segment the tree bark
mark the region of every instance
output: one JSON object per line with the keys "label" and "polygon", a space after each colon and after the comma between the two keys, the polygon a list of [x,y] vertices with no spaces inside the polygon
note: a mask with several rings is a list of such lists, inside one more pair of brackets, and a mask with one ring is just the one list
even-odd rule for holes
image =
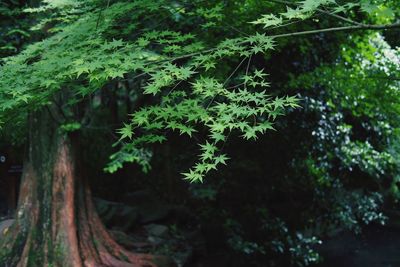
{"label": "tree bark", "polygon": [[91,199],[91,192],[83,172],[84,168],[79,164],[77,143],[74,137],[62,132],[46,110],[37,113],[30,118],[30,126],[29,147],[25,160],[15,221],[0,241],[0,267],[46,267],[50,266],[77,267],[113,266],[120,267],[145,267],[170,266],[166,258],[143,254],[135,254],[124,249],[113,240],[98,217]]}

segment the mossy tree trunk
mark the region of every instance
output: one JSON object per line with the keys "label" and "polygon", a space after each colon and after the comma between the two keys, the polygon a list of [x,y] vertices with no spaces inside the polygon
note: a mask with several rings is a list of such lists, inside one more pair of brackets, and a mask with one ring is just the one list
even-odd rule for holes
{"label": "mossy tree trunk", "polygon": [[59,127],[47,110],[35,114],[30,118],[29,145],[25,160],[15,221],[0,241],[0,267],[23,267],[27,266],[38,267],[58,266],[67,267],[120,266],[169,266],[165,258],[142,254],[134,254],[120,247],[110,236],[101,222],[96,212],[91,199],[91,193],[78,158],[79,148],[75,137],[60,131]]}

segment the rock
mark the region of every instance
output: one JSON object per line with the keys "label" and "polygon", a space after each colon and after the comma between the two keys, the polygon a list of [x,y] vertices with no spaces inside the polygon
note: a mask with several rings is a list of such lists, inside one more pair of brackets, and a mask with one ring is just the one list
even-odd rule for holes
{"label": "rock", "polygon": [[150,193],[146,191],[140,191],[129,194],[125,199],[127,204],[108,201],[97,198],[94,199],[97,210],[102,220],[108,228],[118,228],[127,231],[131,231],[139,224],[143,224],[141,225],[152,223],[166,219],[171,213],[171,207],[165,204]]}
{"label": "rock", "polygon": [[149,191],[145,190],[141,190],[143,191],[138,191],[127,194],[123,197],[123,202],[129,205],[134,206],[141,206],[146,205],[150,203],[156,203],[159,201],[157,197]]}
{"label": "rock", "polygon": [[0,237],[1,237],[8,231],[9,227],[13,224],[15,220],[14,219],[11,219],[7,220],[0,222]]}
{"label": "rock", "polygon": [[153,246],[154,245],[149,242],[138,241],[136,240],[131,236],[121,231],[113,230],[110,231],[110,232],[115,241],[126,248],[132,250],[138,250],[149,249],[153,247]]}
{"label": "rock", "polygon": [[150,236],[146,239],[150,242],[155,246],[158,246],[162,244],[165,244],[165,240],[161,238],[152,236]]}
{"label": "rock", "polygon": [[148,204],[141,206],[137,206],[138,210],[140,219],[140,223],[145,224],[146,224],[162,220],[166,218],[170,213],[170,209],[171,210],[169,206],[157,203],[148,203]]}
{"label": "rock", "polygon": [[141,224],[146,224],[162,220],[166,218],[170,214],[171,210],[170,206],[164,204],[156,195],[149,191],[143,190],[144,191],[139,191],[127,194],[123,199],[124,203],[126,203],[132,206],[137,208],[139,216],[139,220]]}
{"label": "rock", "polygon": [[118,243],[126,248],[131,249],[134,247],[134,240],[128,235],[121,231],[113,230],[110,231],[110,233],[117,243]]}
{"label": "rock", "polygon": [[168,233],[169,231],[168,227],[164,225],[155,224],[151,224],[146,226],[145,227],[146,231],[147,229],[148,234],[152,236],[164,238],[168,237]]}
{"label": "rock", "polygon": [[120,203],[112,202],[97,198],[94,199],[96,208],[104,224],[109,228],[118,228],[127,231],[132,230],[139,221],[139,212],[137,208],[126,205]]}
{"label": "rock", "polygon": [[183,206],[176,206],[171,209],[171,217],[179,224],[186,225],[184,226],[190,225],[196,222],[196,217],[194,213],[188,208]]}

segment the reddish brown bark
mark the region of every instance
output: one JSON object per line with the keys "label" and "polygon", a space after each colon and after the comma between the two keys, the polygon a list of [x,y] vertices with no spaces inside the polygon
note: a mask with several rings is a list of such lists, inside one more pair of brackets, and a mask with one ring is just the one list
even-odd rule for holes
{"label": "reddish brown bark", "polygon": [[173,266],[167,258],[144,254],[135,254],[123,248],[114,241],[103,225],[96,212],[92,202],[90,189],[86,180],[81,174],[81,167],[76,165],[77,160],[73,143],[67,135],[36,121],[36,128],[31,136],[28,156],[24,168],[15,223],[0,241],[0,266],[11,267],[45,267],[49,266],[78,267],[146,267]]}

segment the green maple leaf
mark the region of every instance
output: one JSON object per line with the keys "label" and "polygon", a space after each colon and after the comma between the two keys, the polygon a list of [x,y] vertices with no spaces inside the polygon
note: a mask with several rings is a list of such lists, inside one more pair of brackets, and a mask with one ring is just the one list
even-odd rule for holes
{"label": "green maple leaf", "polygon": [[85,73],[89,73],[90,71],[89,66],[83,65],[80,66],[76,68],[75,67],[75,71],[76,73],[78,78],[81,74]]}
{"label": "green maple leaf", "polygon": [[226,160],[230,159],[224,154],[222,154],[216,157],[215,158],[215,164],[221,164],[226,165]]}
{"label": "green maple leaf", "polygon": [[192,170],[188,170],[190,171],[187,173],[182,173],[182,176],[183,174],[185,180],[189,180],[190,182],[194,182],[198,181],[202,182],[203,180],[203,176],[199,173]]}
{"label": "green maple leaf", "polygon": [[219,122],[215,122],[215,123],[211,125],[211,127],[212,131],[223,133],[226,127],[225,125]]}
{"label": "green maple leaf", "polygon": [[226,139],[225,135],[222,134],[218,132],[213,132],[210,134],[210,138],[214,140],[216,142],[225,141],[225,137]]}
{"label": "green maple leaf", "polygon": [[199,163],[195,165],[195,171],[199,173],[205,173],[207,170],[207,165],[203,163]]}
{"label": "green maple leaf", "polygon": [[178,130],[180,130],[180,134],[186,134],[190,136],[191,137],[192,137],[192,133],[196,132],[196,130],[190,127],[183,126]]}
{"label": "green maple leaf", "polygon": [[253,128],[251,128],[249,127],[242,136],[244,138],[247,140],[251,139],[255,139],[253,140],[257,139],[257,137],[256,130]]}
{"label": "green maple leaf", "polygon": [[160,87],[158,86],[154,83],[151,83],[147,85],[144,89],[144,94],[151,94],[155,95],[160,92]]}
{"label": "green maple leaf", "polygon": [[133,135],[133,131],[132,126],[131,124],[124,124],[124,127],[118,130],[118,133],[121,135],[120,140],[121,140],[128,137],[130,139],[131,139]]}
{"label": "green maple leaf", "polygon": [[201,144],[200,146],[202,151],[209,152],[213,154],[216,150],[217,148],[216,146],[212,144],[207,141],[205,144]]}
{"label": "green maple leaf", "polygon": [[113,70],[108,70],[107,73],[112,79],[114,79],[118,77],[123,78],[125,73],[125,71],[121,69],[111,69]]}

